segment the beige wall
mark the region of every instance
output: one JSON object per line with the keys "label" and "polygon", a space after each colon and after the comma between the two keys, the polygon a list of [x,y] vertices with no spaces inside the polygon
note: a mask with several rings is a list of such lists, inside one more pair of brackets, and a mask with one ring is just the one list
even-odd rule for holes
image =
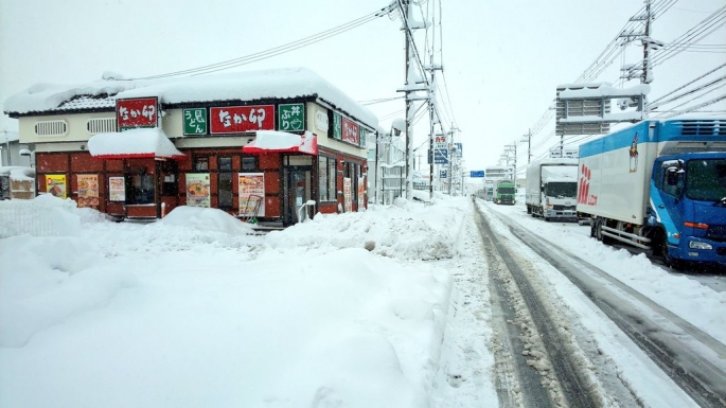
{"label": "beige wall", "polygon": [[[321,126],[323,116],[327,121],[328,115],[328,109],[312,102],[306,103],[307,120],[307,129],[315,133],[318,137],[318,145],[333,149],[355,157],[363,158],[367,158],[367,149],[351,145],[328,137],[328,130]],[[328,123],[328,127],[332,127],[332,123]],[[317,119],[318,114],[323,115]]]}
{"label": "beige wall", "polygon": [[[43,151],[66,151],[85,150],[87,142],[93,134],[89,133],[87,124],[90,119],[108,118],[115,119],[115,111],[108,112],[76,113],[23,117],[19,118],[20,143],[33,143],[43,147]],[[162,121],[162,128],[166,135],[173,140],[179,148],[241,146],[246,144],[253,139],[248,137],[183,137],[183,109],[168,109],[163,112]],[[325,123],[328,118],[328,109],[314,102],[306,103],[307,118],[306,128],[317,135],[319,145],[361,158],[366,158],[366,149],[328,138],[328,131]],[[35,126],[37,122],[63,120],[67,125],[67,131],[64,135],[44,136],[35,135]],[[328,127],[333,125],[329,122]]]}
{"label": "beige wall", "polygon": [[[80,141],[87,141],[93,135],[88,132],[87,123],[89,119],[106,118],[115,118],[115,111],[108,112],[84,113],[54,115],[32,116],[19,118],[19,130],[21,143],[67,142]],[[65,134],[56,136],[40,136],[35,134],[35,126],[37,122],[50,121],[61,120],[67,123],[67,131]]]}

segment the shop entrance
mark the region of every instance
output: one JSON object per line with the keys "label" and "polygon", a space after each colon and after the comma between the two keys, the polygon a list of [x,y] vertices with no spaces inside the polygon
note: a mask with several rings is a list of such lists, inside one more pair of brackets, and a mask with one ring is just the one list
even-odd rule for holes
{"label": "shop entrance", "polygon": [[284,175],[283,182],[283,225],[287,226],[300,222],[300,216],[306,216],[300,211],[307,211],[308,218],[312,217],[314,209],[307,208],[300,210],[306,202],[311,199],[311,185],[312,167],[308,166],[293,166],[289,167],[285,166],[283,171]]}

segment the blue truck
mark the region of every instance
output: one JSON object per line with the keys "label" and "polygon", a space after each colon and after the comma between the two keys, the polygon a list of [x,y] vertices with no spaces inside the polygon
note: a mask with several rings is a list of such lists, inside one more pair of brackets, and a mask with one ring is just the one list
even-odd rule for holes
{"label": "blue truck", "polygon": [[677,267],[687,263],[697,262],[726,266],[726,119],[672,119],[667,121],[647,120],[580,146],[577,206],[578,215],[590,221],[592,236],[606,243],[614,241],[631,245],[661,255],[666,263]]}

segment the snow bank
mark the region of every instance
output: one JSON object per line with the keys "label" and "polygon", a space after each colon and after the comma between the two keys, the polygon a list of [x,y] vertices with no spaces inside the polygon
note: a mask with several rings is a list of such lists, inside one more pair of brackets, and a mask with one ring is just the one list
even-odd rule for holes
{"label": "snow bank", "polygon": [[383,208],[372,207],[368,211],[360,213],[332,214],[317,214],[311,222],[301,223],[282,232],[271,233],[266,241],[274,248],[329,245],[339,248],[363,248],[366,244],[374,246],[373,253],[402,260],[435,260],[452,258],[457,252],[455,234],[461,227],[466,209],[466,198],[443,201],[434,206],[422,203],[403,200],[397,202],[394,206]]}
{"label": "snow bank", "polygon": [[[265,236],[249,235],[249,226],[219,210],[178,207],[162,220],[148,224],[99,220],[65,200],[43,197],[16,203],[20,212],[39,215],[53,211],[54,228],[29,235],[16,226],[0,239],[0,406],[195,406],[378,406],[425,407],[440,345],[450,284],[448,271],[439,263],[425,263],[419,259],[449,259],[457,252],[451,227],[461,224],[467,208],[460,203],[440,203],[429,206],[405,202],[399,207],[338,216],[320,216],[314,221]],[[364,249],[365,241],[376,241],[374,251]],[[387,235],[394,234],[404,243],[400,245]]]}

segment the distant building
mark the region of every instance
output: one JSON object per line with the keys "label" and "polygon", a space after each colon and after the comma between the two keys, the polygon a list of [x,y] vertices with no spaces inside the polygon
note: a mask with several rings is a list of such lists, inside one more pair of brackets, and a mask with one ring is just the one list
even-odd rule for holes
{"label": "distant building", "polygon": [[20,137],[18,132],[8,131],[0,131],[0,167],[7,166],[32,166],[32,159],[30,150],[28,146],[20,143]]}
{"label": "distant building", "polygon": [[366,140],[374,137],[378,124],[375,116],[322,78],[305,69],[282,69],[184,78],[145,80],[107,79],[77,86],[37,85],[8,99],[5,104],[6,114],[19,120],[20,142],[34,146],[38,192],[70,197],[83,207],[92,207],[113,216],[161,218],[178,205],[218,208],[237,216],[291,225],[307,214],[356,211],[367,206],[367,169]]}

